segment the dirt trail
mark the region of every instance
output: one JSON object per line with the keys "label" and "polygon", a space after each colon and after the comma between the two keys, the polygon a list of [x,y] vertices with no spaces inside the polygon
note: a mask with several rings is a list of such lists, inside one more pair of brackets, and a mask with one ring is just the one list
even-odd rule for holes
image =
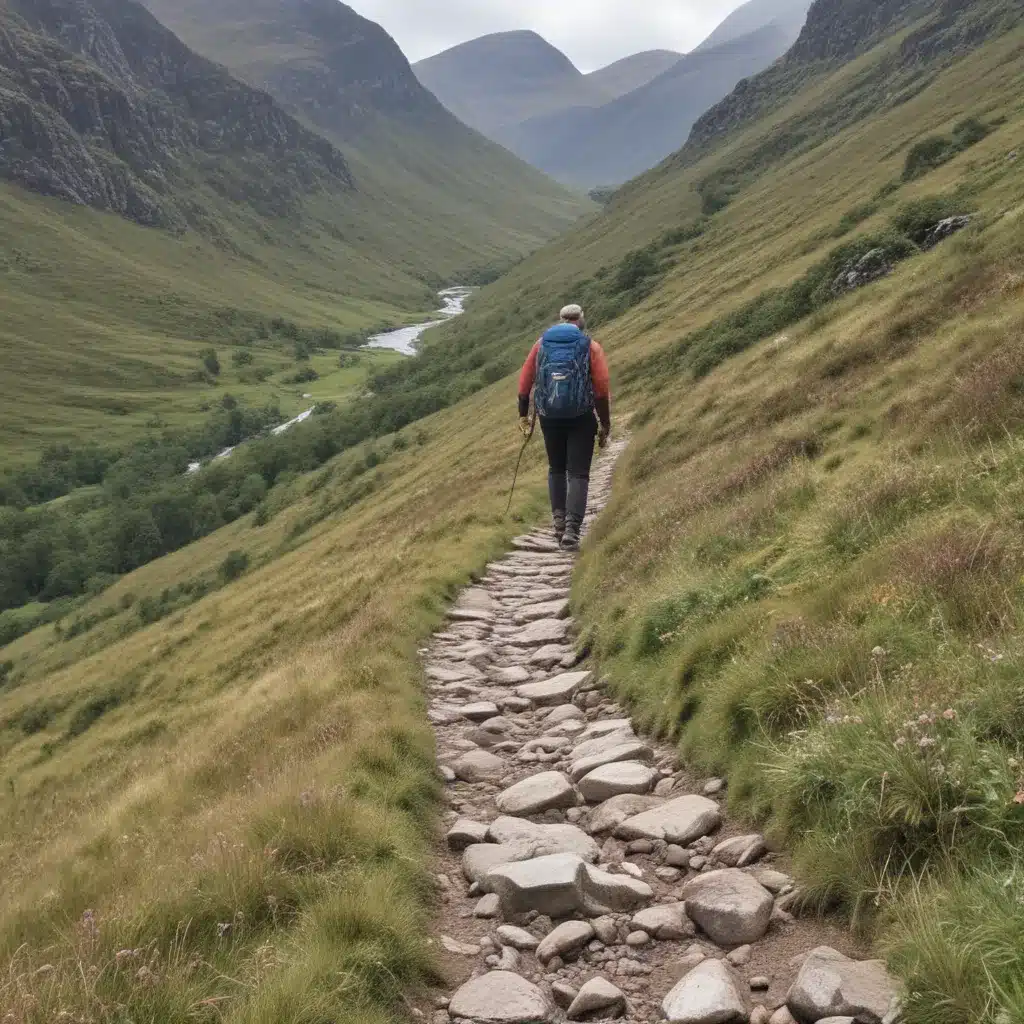
{"label": "dirt trail", "polygon": [[[415,1014],[437,1024],[464,1021],[504,1024],[619,1019],[638,1024],[664,1020],[702,1024],[832,1021],[892,1022],[899,1016],[896,989],[879,962],[856,962],[853,942],[841,927],[791,916],[795,892],[783,858],[725,816],[723,781],[694,778],[678,763],[676,751],[637,736],[625,714],[577,655],[568,598],[574,557],[560,551],[542,530],[515,541],[516,551],[490,565],[483,581],[461,594],[446,629],[435,636],[425,660],[441,768],[448,785],[447,842],[436,867],[444,901],[435,939],[443,948],[451,987]],[[610,496],[613,467],[627,441],[619,438],[595,465],[588,525]]]}

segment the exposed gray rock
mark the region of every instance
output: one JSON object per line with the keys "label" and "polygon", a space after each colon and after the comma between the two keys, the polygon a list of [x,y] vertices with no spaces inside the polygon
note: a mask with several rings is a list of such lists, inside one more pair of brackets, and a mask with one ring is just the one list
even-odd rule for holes
{"label": "exposed gray rock", "polygon": [[569,635],[570,623],[563,619],[543,619],[532,623],[507,638],[507,642],[515,646],[530,647],[563,642]]}
{"label": "exposed gray rock", "polygon": [[946,239],[970,225],[973,218],[969,215],[959,215],[942,220],[927,232],[921,244],[922,249],[928,250],[936,246]]}
{"label": "exposed gray rock", "polygon": [[516,685],[528,682],[531,678],[531,674],[525,667],[518,665],[490,670],[489,675],[496,682],[502,685]]}
{"label": "exposed gray rock", "polygon": [[721,811],[716,803],[702,796],[688,795],[665,802],[656,808],[642,813],[621,823],[615,830],[615,835],[622,839],[659,839],[676,844],[685,845],[714,831],[720,827],[722,819]]}
{"label": "exposed gray rock", "polygon": [[585,719],[583,711],[570,703],[556,706],[545,718],[545,726],[550,727],[571,721],[581,721]]}
{"label": "exposed gray rock", "polygon": [[695,936],[696,928],[686,915],[684,903],[662,904],[643,910],[634,915],[630,923],[633,928],[644,931],[662,941],[679,940]]}
{"label": "exposed gray rock", "polygon": [[835,297],[860,288],[893,272],[893,263],[887,251],[883,247],[871,250],[837,276],[832,285],[832,291]]}
{"label": "exposed gray rock", "polygon": [[519,951],[531,951],[536,949],[539,944],[539,939],[524,929],[509,925],[503,925],[496,930],[499,941],[503,944]]}
{"label": "exposed gray rock", "polygon": [[654,752],[645,742],[634,739],[608,744],[602,751],[579,758],[574,750],[574,758],[570,770],[570,775],[575,783],[602,766],[619,762],[634,761],[651,761]]}
{"label": "exposed gray rock", "polygon": [[589,862],[596,862],[599,854],[599,848],[596,842],[578,827],[566,824],[541,824],[514,817],[499,817],[489,827],[488,836],[494,843],[530,845],[534,851],[533,857],[561,853],[573,853]]}
{"label": "exposed gray rock", "polygon": [[626,998],[623,992],[610,982],[598,976],[585,983],[567,1011],[568,1020],[579,1020],[591,1014],[599,1013],[606,1018],[609,1014],[614,1017],[623,1013],[626,1008]]}
{"label": "exposed gray rock", "polygon": [[447,833],[447,842],[450,849],[456,852],[461,852],[473,845],[485,842],[488,830],[488,825],[463,818],[459,818]]}
{"label": "exposed gray rock", "polygon": [[597,768],[579,781],[579,790],[584,799],[590,803],[599,803],[616,796],[625,794],[642,795],[649,793],[657,777],[657,772],[650,766],[637,761],[615,762]]}
{"label": "exposed gray rock", "polygon": [[468,1019],[481,1024],[546,1024],[553,1019],[553,1008],[539,988],[520,976],[510,972],[494,971],[472,980],[460,988],[452,998],[448,1011],[451,1017]]}
{"label": "exposed gray rock", "polygon": [[756,834],[729,839],[717,845],[712,852],[712,858],[729,867],[744,867],[754,863],[767,853],[767,846],[763,835]]}
{"label": "exposed gray rock", "polygon": [[479,919],[490,920],[496,918],[500,915],[500,900],[496,894],[487,894],[480,899],[474,910],[474,916]]}
{"label": "exposed gray rock", "polygon": [[552,995],[557,1005],[564,1009],[568,1009],[572,1005],[578,994],[577,989],[563,981],[557,981],[552,986]]}
{"label": "exposed gray rock", "polygon": [[479,955],[481,951],[481,946],[460,942],[445,935],[441,937],[442,946],[449,952],[458,955],[470,957]]}
{"label": "exposed gray rock", "polygon": [[577,796],[571,782],[564,774],[557,772],[544,772],[525,779],[498,795],[496,802],[497,809],[503,814],[515,816],[527,816],[541,813],[550,809],[563,809],[576,806]]}
{"label": "exposed gray rock", "polygon": [[500,897],[503,910],[507,916],[534,910],[553,918],[563,917],[585,909],[584,881],[586,873],[586,863],[574,854],[558,854],[497,866],[485,875],[483,885]]}
{"label": "exposed gray rock", "polygon": [[595,933],[591,923],[584,921],[567,921],[557,927],[543,939],[537,948],[536,955],[541,964],[546,964],[556,956],[564,958],[580,950],[594,938]]}
{"label": "exposed gray rock", "polygon": [[461,708],[461,714],[467,720],[479,723],[498,716],[499,712],[497,705],[491,702],[480,702],[466,705]]}
{"label": "exposed gray rock", "polygon": [[628,819],[661,805],[663,801],[654,797],[625,795],[609,799],[596,808],[590,818],[588,829],[592,834],[600,834],[614,830],[620,824]]}
{"label": "exposed gray rock", "polygon": [[688,973],[666,997],[663,1003],[663,1012],[670,1024],[747,1024],[748,1014],[741,983],[725,962],[714,960],[705,960]]}
{"label": "exposed gray rock", "polygon": [[805,961],[787,997],[787,1006],[796,1018],[809,1024],[828,1017],[851,1016],[864,1024],[879,1024],[899,1002],[900,990],[882,961],[855,961],[828,947],[818,947]]}
{"label": "exposed gray rock", "polygon": [[518,624],[527,624],[535,621],[551,619],[560,620],[568,617],[571,603],[566,599],[560,599],[536,604],[526,605],[514,614],[514,621]]}
{"label": "exposed gray rock", "polygon": [[706,873],[686,883],[681,894],[685,902],[688,915],[717,944],[727,947],[735,947],[759,941],[768,931],[774,902],[770,893],[745,872],[735,869],[725,869]]}
{"label": "exposed gray rock", "polygon": [[504,777],[507,770],[506,762],[498,756],[483,750],[473,750],[464,754],[456,761],[451,766],[457,778],[464,782],[473,783],[487,781],[497,781]]}
{"label": "exposed gray rock", "polygon": [[581,686],[592,678],[592,673],[587,671],[562,674],[541,682],[524,685],[517,688],[517,695],[538,706],[547,706],[560,705],[571,701]]}
{"label": "exposed gray rock", "polygon": [[590,910],[609,911],[624,913],[631,913],[653,898],[653,891],[650,886],[639,880],[623,875],[614,875],[588,865],[583,880],[587,905]]}

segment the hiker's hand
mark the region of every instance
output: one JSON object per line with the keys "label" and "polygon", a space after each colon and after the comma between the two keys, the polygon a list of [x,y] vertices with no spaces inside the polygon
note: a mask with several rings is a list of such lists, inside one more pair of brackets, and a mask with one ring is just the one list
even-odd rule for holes
{"label": "hiker's hand", "polygon": [[533,427],[530,418],[525,416],[519,418],[519,429],[523,436],[528,439],[533,435]]}
{"label": "hiker's hand", "polygon": [[600,427],[598,434],[598,445],[601,450],[605,449],[608,444],[611,432],[611,428]]}

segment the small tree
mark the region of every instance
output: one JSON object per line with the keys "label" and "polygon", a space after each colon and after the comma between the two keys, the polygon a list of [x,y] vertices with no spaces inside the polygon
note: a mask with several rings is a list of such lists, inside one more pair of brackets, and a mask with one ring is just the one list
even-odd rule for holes
{"label": "small tree", "polygon": [[222,579],[226,584],[241,577],[248,569],[250,560],[248,554],[239,550],[232,550],[221,564],[219,572]]}
{"label": "small tree", "polygon": [[200,358],[206,371],[213,376],[218,376],[221,371],[221,365],[216,350],[212,348],[209,348],[200,353]]}

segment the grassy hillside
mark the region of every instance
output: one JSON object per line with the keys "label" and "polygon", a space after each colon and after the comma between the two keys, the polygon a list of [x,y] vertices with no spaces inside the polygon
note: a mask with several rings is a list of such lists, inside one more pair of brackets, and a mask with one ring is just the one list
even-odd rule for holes
{"label": "grassy hillside", "polygon": [[[908,1024],[999,1024],[1024,1018],[1019,905],[1022,776],[1019,619],[1022,614],[1020,380],[1024,367],[1024,196],[1018,155],[1024,142],[1024,28],[966,50],[905,100],[849,117],[847,126],[780,155],[764,147],[791,124],[837,106],[892,50],[883,48],[816,76],[806,90],[702,157],[665,168],[622,191],[601,221],[543,252],[482,293],[470,314],[432,339],[425,360],[396,379],[423,408],[481,387],[454,407],[338,457],[313,474],[285,476],[268,494],[264,511],[125,578],[63,622],[15,641],[0,656],[0,747],[7,779],[0,802],[0,864],[10,882],[0,898],[0,1001],[21,1024],[69,1013],[89,1019],[391,1022],[409,1016],[403,1000],[433,969],[425,919],[435,898],[424,871],[436,796],[415,651],[452,593],[516,527],[499,519],[517,449],[510,372],[561,303],[580,294],[592,309],[635,431],[612,504],[585,554],[574,602],[602,666],[645,724],[678,740],[690,761],[729,774],[731,803],[795,850],[808,906],[838,909],[863,929],[909,983]],[[902,257],[889,276],[834,299],[828,286],[868,244]],[[953,210],[973,213],[969,228],[926,253],[918,228]],[[543,511],[543,467],[532,449],[516,513],[529,520]],[[438,366],[458,367],[454,393],[439,394]]]}

